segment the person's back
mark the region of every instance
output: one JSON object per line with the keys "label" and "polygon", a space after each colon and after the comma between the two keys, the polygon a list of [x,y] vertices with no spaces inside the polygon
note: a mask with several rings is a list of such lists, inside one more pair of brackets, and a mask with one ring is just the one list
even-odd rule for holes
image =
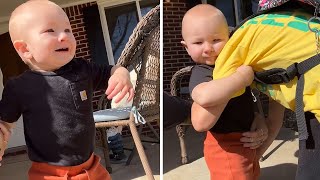
{"label": "person's back", "polygon": [[[216,68],[213,74],[213,78],[217,81],[222,78],[225,79],[232,76],[239,66],[243,64],[252,66],[255,71],[261,71],[276,68],[281,68],[286,69],[293,64],[301,62],[316,55],[319,51],[318,46],[319,41],[317,32],[320,27],[319,22],[315,21],[307,22],[313,15],[312,11],[307,12],[300,6],[297,8],[279,9],[251,19],[241,26],[232,36],[221,53],[216,63]],[[252,85],[286,107],[296,111],[299,134],[299,158],[296,176],[296,180],[311,180],[316,179],[320,176],[319,172],[320,146],[320,105],[319,76],[320,66],[318,65],[307,71],[303,76],[298,75],[300,86],[297,86],[298,82],[298,76],[286,83],[271,85],[259,83],[255,83]],[[289,1],[286,5],[290,6],[293,1]],[[237,96],[242,92],[238,91]],[[302,93],[301,97],[299,93]]]}
{"label": "person's back", "polygon": [[[236,71],[236,68],[243,64],[252,66],[255,71],[261,71],[276,68],[283,68],[285,69],[294,63],[303,61],[316,54],[317,48],[315,34],[308,29],[308,20],[312,15],[302,10],[294,10],[292,11],[280,11],[258,16],[249,20],[236,31],[231,38],[217,60],[216,64],[216,68],[214,72],[214,78],[218,79],[229,75]],[[297,78],[288,83],[277,85],[268,85],[257,83],[253,86],[267,94],[272,98],[279,102],[284,106],[293,110],[295,107],[295,98]],[[320,70],[320,66],[316,66],[311,70],[306,73],[304,91],[305,111],[311,111],[320,119],[320,91],[316,91],[319,83],[318,73]],[[316,23],[311,23],[312,28],[320,28],[320,25]]]}

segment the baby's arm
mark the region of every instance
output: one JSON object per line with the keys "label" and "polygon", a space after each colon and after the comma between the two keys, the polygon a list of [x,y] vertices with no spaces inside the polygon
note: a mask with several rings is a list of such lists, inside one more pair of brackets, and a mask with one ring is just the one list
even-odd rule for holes
{"label": "baby's arm", "polygon": [[129,101],[133,98],[134,92],[133,86],[132,85],[130,81],[130,76],[128,71],[126,68],[119,66],[113,66],[111,70],[111,76],[108,82],[108,87],[105,93],[109,96],[106,97],[109,99],[111,99],[119,93],[121,94],[115,100],[116,103],[123,99],[126,94],[129,93],[129,97],[128,97],[127,101]]}
{"label": "baby's arm", "polygon": [[[225,107],[228,101],[226,101],[217,105],[204,107],[199,104],[195,101],[192,106],[191,113],[191,118],[193,126],[194,126],[195,130],[202,132],[202,131],[206,131],[212,128],[215,124],[219,118]],[[205,83],[212,82],[212,72],[213,68],[209,66],[205,65],[196,65],[192,70],[192,71],[189,84],[189,88],[191,96],[194,97],[194,95],[195,89]],[[212,90],[209,90],[209,92],[206,88],[205,96],[207,97],[216,89]]]}
{"label": "baby's arm", "polygon": [[205,107],[200,106],[200,105],[195,102],[192,104],[191,113],[191,118],[192,124],[195,130],[199,132],[204,132],[210,130],[215,124],[219,118],[224,109],[227,104],[228,103],[224,103],[217,106]]}
{"label": "baby's arm", "polygon": [[252,68],[249,66],[245,66],[243,65],[238,68],[236,72],[231,75],[227,77],[202,83],[196,86],[192,92],[192,99],[198,104],[203,107],[207,107],[216,106],[228,102],[239,90],[243,89],[247,86],[248,86],[252,83],[254,75]]}

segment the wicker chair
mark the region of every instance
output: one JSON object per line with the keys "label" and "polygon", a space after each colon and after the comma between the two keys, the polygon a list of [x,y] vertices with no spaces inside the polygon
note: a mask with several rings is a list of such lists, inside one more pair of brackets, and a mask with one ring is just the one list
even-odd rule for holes
{"label": "wicker chair", "polygon": [[[160,107],[159,109],[160,101],[160,44],[159,40],[160,36],[160,7],[158,6],[149,11],[138,24],[134,30],[119,59],[117,64],[127,68],[129,70],[134,70],[137,75],[137,82],[135,88],[135,94],[133,100],[133,105],[145,120],[147,125],[148,125],[159,140],[159,136],[150,123],[152,121],[159,121],[160,117]],[[107,144],[105,128],[113,126],[129,126],[134,142],[135,146],[137,150],[148,179],[154,179],[152,172],[143,147],[139,134],[142,130],[142,126],[140,123],[136,124],[134,115],[136,113],[131,113],[125,109],[117,109],[117,111],[123,111],[126,116],[112,119],[101,119],[98,115],[107,115],[115,110],[113,109],[107,109],[95,112],[94,111],[95,125],[101,134],[102,144],[104,147],[104,157],[106,162],[106,166],[109,172],[112,171],[109,160],[109,154]],[[105,100],[104,96],[100,98],[99,104],[100,108],[104,108]],[[140,125],[139,129],[139,133],[137,129],[136,125]]]}
{"label": "wicker chair", "polygon": [[[174,74],[171,80],[171,86],[170,84],[171,91],[171,95],[174,96],[178,96],[184,99],[192,101],[191,96],[187,93],[182,93],[183,82],[184,83],[190,82],[189,81],[191,73],[191,70],[193,66],[188,66],[186,67],[181,69]],[[185,121],[181,123],[176,126],[176,130],[179,138],[180,143],[181,155],[181,163],[184,164],[188,163],[188,157],[184,138],[187,127],[192,126],[190,117],[185,120]]]}

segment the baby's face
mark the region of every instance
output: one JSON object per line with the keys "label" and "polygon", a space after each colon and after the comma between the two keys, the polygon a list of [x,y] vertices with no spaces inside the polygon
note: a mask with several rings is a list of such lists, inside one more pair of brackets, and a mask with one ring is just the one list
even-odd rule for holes
{"label": "baby's face", "polygon": [[186,26],[188,27],[183,28],[183,35],[184,41],[182,42],[191,58],[197,63],[210,65],[214,65],[215,61],[225,45],[229,38],[227,27],[224,27],[218,23],[211,19],[202,19],[188,23]]}
{"label": "baby's face", "polygon": [[61,67],[71,61],[75,54],[76,46],[76,41],[74,37],[72,32],[70,23],[66,15],[62,9],[52,6],[47,6],[43,8],[36,10],[30,14],[29,21],[25,30],[24,40],[27,45],[27,47],[33,57],[27,63],[32,66],[35,70],[46,71],[52,71],[57,69]]}

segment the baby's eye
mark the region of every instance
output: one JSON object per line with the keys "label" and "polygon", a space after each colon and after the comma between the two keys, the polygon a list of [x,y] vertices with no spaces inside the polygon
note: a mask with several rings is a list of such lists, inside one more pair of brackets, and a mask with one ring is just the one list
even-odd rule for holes
{"label": "baby's eye", "polygon": [[72,31],[69,29],[65,29],[66,34],[67,33],[70,33]]}
{"label": "baby's eye", "polygon": [[214,39],[213,41],[214,43],[219,42],[222,40],[220,39]]}
{"label": "baby's eye", "polygon": [[44,32],[54,32],[54,30],[53,29],[49,29]]}
{"label": "baby's eye", "polygon": [[192,44],[201,45],[202,43],[200,40],[199,42],[195,42]]}

